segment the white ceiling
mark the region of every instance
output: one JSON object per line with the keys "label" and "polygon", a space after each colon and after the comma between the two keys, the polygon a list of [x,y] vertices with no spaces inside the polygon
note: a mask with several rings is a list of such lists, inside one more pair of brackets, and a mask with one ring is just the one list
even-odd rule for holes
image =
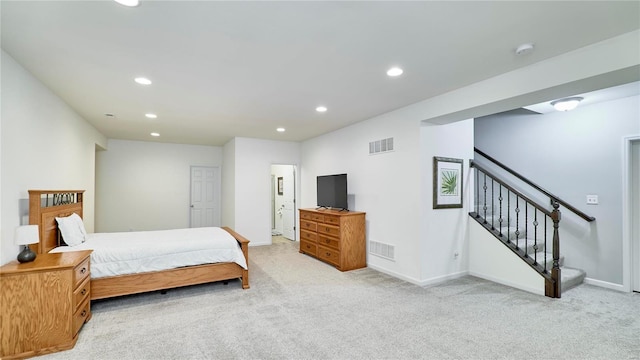
{"label": "white ceiling", "polygon": [[[221,145],[236,136],[280,140],[301,141],[506,72],[640,28],[640,1],[494,1],[334,2],[144,1],[138,7],[128,8],[111,1],[6,1],[1,1],[1,47],[109,138],[211,145]],[[518,45],[529,42],[536,44],[534,52],[518,58],[514,51]],[[391,65],[402,66],[405,74],[394,79],[384,74]],[[146,76],[154,82],[146,88],[133,82],[135,76]],[[328,106],[327,113],[314,112],[317,105]],[[144,117],[148,111],[159,115],[154,121]],[[162,134],[158,139],[148,136],[152,130]],[[285,133],[275,132],[276,127],[286,127]]]}

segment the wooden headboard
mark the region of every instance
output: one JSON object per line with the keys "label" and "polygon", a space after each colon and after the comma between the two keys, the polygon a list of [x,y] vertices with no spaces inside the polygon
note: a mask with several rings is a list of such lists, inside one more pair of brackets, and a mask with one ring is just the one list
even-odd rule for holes
{"label": "wooden headboard", "polygon": [[83,215],[83,196],[84,190],[29,190],[29,224],[39,226],[39,230],[40,240],[38,244],[31,245],[32,250],[39,254],[48,252],[52,249],[58,246],[58,229],[55,217],[61,217],[68,216],[75,213],[82,217]]}

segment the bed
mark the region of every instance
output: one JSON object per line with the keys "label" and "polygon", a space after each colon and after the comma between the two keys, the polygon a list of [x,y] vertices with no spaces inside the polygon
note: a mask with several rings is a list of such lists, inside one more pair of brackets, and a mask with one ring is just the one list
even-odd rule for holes
{"label": "bed", "polygon": [[[228,227],[223,227],[216,230],[221,235],[231,236],[237,244],[240,253],[244,258],[239,261],[217,262],[213,263],[177,265],[174,268],[121,275],[110,275],[109,271],[103,272],[99,277],[95,279],[92,268],[91,289],[91,299],[93,300],[191,285],[235,279],[240,279],[243,290],[249,288],[248,251],[249,241]],[[75,246],[60,250],[61,237],[56,218],[68,217],[75,213],[82,218],[83,212],[83,198],[84,190],[29,190],[29,223],[39,225],[40,239],[39,243],[32,245],[32,249],[38,254],[51,252],[68,251],[74,251]],[[87,240],[97,238],[104,241],[103,234],[87,234]],[[147,236],[147,241],[142,243],[149,247],[152,243],[148,239],[161,233],[155,234],[151,232]],[[161,236],[169,236],[176,233],[172,231],[164,231]],[[192,230],[191,231],[201,232],[206,230]],[[92,253],[92,263],[95,255]],[[178,261],[173,259],[168,262]],[[116,236],[115,242],[119,241]],[[122,232],[119,236],[126,234]]]}

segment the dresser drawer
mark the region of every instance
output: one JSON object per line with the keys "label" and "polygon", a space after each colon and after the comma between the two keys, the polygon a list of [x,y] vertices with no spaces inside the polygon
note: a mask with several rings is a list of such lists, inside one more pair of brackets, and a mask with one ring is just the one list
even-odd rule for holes
{"label": "dresser drawer", "polygon": [[74,304],[74,310],[76,310],[83,302],[89,295],[90,293],[90,278],[86,276],[86,279],[75,289],[73,294]]}
{"label": "dresser drawer", "polygon": [[339,226],[340,222],[340,216],[326,215],[324,216],[324,220],[323,222],[325,223],[334,225]]}
{"label": "dresser drawer", "polygon": [[300,244],[300,252],[302,252],[309,255],[316,256],[317,251],[317,247],[315,243],[311,243],[301,239]]}
{"label": "dresser drawer", "polygon": [[308,212],[302,211],[300,213],[300,219],[305,220],[311,220],[313,214]]}
{"label": "dresser drawer", "polygon": [[313,213],[311,214],[311,218],[313,221],[322,222],[324,221],[325,215],[321,214]]}
{"label": "dresser drawer", "polygon": [[314,232],[316,231],[316,222],[311,221],[301,220],[300,222],[301,230],[306,230]]}
{"label": "dresser drawer", "polygon": [[335,265],[335,266],[339,266],[340,256],[340,251],[322,246],[318,246],[317,253],[317,257],[320,259]]}
{"label": "dresser drawer", "polygon": [[315,243],[316,241],[316,232],[312,232],[304,230],[301,229],[300,234],[301,241],[303,240]]}
{"label": "dresser drawer", "polygon": [[90,259],[88,256],[85,260],[74,268],[74,288],[76,287],[89,275],[90,271],[90,265],[89,263]]}
{"label": "dresser drawer", "polygon": [[317,232],[320,233],[330,235],[337,237],[341,236],[340,235],[340,228],[337,226],[325,224],[318,224],[317,228]]}
{"label": "dresser drawer", "polygon": [[88,298],[81,306],[73,315],[73,330],[74,330],[73,334],[77,334],[84,323],[89,319],[90,315],[90,301]]}
{"label": "dresser drawer", "polygon": [[340,243],[338,238],[335,238],[323,235],[318,235],[317,243],[320,245],[333,248],[335,249],[339,249],[339,245]]}

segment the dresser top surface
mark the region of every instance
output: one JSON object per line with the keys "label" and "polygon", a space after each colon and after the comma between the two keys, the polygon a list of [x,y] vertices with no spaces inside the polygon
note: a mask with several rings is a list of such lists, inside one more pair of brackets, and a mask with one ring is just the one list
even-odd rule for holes
{"label": "dresser top surface", "polygon": [[365,212],[353,211],[344,210],[326,209],[322,209],[309,208],[305,209],[298,209],[301,211],[311,212],[313,213],[331,215],[346,216],[357,215],[366,214]]}

